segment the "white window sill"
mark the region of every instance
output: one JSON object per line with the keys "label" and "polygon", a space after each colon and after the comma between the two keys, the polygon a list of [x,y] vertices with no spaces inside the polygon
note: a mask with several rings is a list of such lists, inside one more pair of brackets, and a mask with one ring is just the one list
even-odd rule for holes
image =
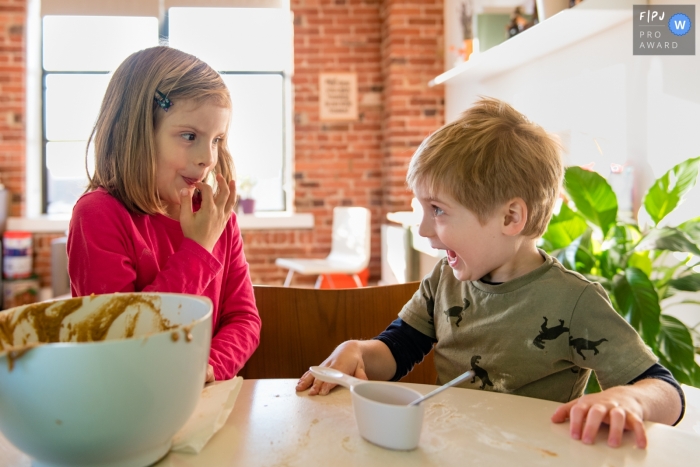
{"label": "white window sill", "polygon": [[273,212],[268,213],[262,212],[253,214],[238,214],[238,223],[242,231],[249,230],[270,230],[293,229],[313,229],[315,222],[313,214],[309,213],[295,213]]}
{"label": "white window sill", "polygon": [[[277,212],[273,213],[238,214],[238,222],[242,231],[249,230],[269,230],[292,229],[310,229],[314,227],[314,216],[310,213],[288,213]],[[44,215],[32,218],[10,217],[7,220],[6,230],[13,230],[26,231],[34,233],[63,233],[67,232],[70,219],[70,214]]]}
{"label": "white window sill", "polygon": [[70,214],[48,214],[30,218],[18,217],[11,217],[7,218],[6,231],[25,231],[35,233],[63,233],[67,232],[70,219]]}

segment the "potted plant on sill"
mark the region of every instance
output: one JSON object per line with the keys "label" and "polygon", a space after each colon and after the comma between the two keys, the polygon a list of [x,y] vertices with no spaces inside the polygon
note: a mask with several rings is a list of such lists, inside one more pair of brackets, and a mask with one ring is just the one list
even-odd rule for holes
{"label": "potted plant on sill", "polygon": [[[699,338],[697,330],[689,328],[682,322],[662,311],[680,303],[700,305],[698,298],[670,302],[666,300],[680,292],[700,292],[700,217],[690,219],[675,227],[665,226],[660,222],[681,203],[684,196],[696,183],[700,161],[698,156],[678,164],[654,182],[643,198],[643,205],[652,225],[646,229],[633,219],[619,218],[617,198],[607,181],[598,174],[578,167],[568,167],[565,176],[565,198],[558,213],[553,216],[543,237],[542,248],[558,259],[564,266],[600,283],[608,291],[614,309],[629,322],[679,382],[700,388],[700,368],[695,360],[695,354],[700,353],[693,340]],[[596,379],[592,375],[586,392],[595,392],[600,390]]]}
{"label": "potted plant on sill", "polygon": [[237,183],[237,190],[239,194],[239,206],[244,214],[251,214],[255,212],[255,200],[252,196],[252,191],[257,182],[256,180],[249,176],[243,176]]}

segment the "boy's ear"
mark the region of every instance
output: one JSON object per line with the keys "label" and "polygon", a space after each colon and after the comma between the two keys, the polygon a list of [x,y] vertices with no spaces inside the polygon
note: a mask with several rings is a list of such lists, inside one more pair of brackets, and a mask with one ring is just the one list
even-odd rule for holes
{"label": "boy's ear", "polygon": [[526,224],[528,216],[528,210],[527,205],[522,198],[515,198],[505,203],[503,211],[503,226],[502,230],[505,235],[512,236],[519,235],[523,230]]}

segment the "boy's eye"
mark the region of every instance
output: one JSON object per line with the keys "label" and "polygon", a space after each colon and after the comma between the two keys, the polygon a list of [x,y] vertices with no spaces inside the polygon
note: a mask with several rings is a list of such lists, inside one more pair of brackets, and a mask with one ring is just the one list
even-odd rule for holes
{"label": "boy's eye", "polygon": [[437,206],[431,205],[431,207],[433,211],[434,216],[438,216],[442,214],[443,212],[443,210]]}
{"label": "boy's eye", "polygon": [[188,141],[194,141],[196,137],[194,133],[185,133],[181,134],[181,136],[182,138]]}

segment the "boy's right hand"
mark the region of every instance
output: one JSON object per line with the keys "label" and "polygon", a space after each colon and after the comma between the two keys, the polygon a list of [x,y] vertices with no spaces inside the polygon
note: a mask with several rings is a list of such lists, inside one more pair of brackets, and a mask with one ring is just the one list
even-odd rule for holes
{"label": "boy's right hand", "polygon": [[[365,372],[365,366],[359,341],[346,341],[337,347],[332,353],[320,366],[330,367],[357,378],[367,380],[368,378]],[[309,370],[299,380],[296,387],[296,391],[302,391],[311,387],[308,395],[327,395],[337,384],[327,383],[320,380],[316,380]]]}

